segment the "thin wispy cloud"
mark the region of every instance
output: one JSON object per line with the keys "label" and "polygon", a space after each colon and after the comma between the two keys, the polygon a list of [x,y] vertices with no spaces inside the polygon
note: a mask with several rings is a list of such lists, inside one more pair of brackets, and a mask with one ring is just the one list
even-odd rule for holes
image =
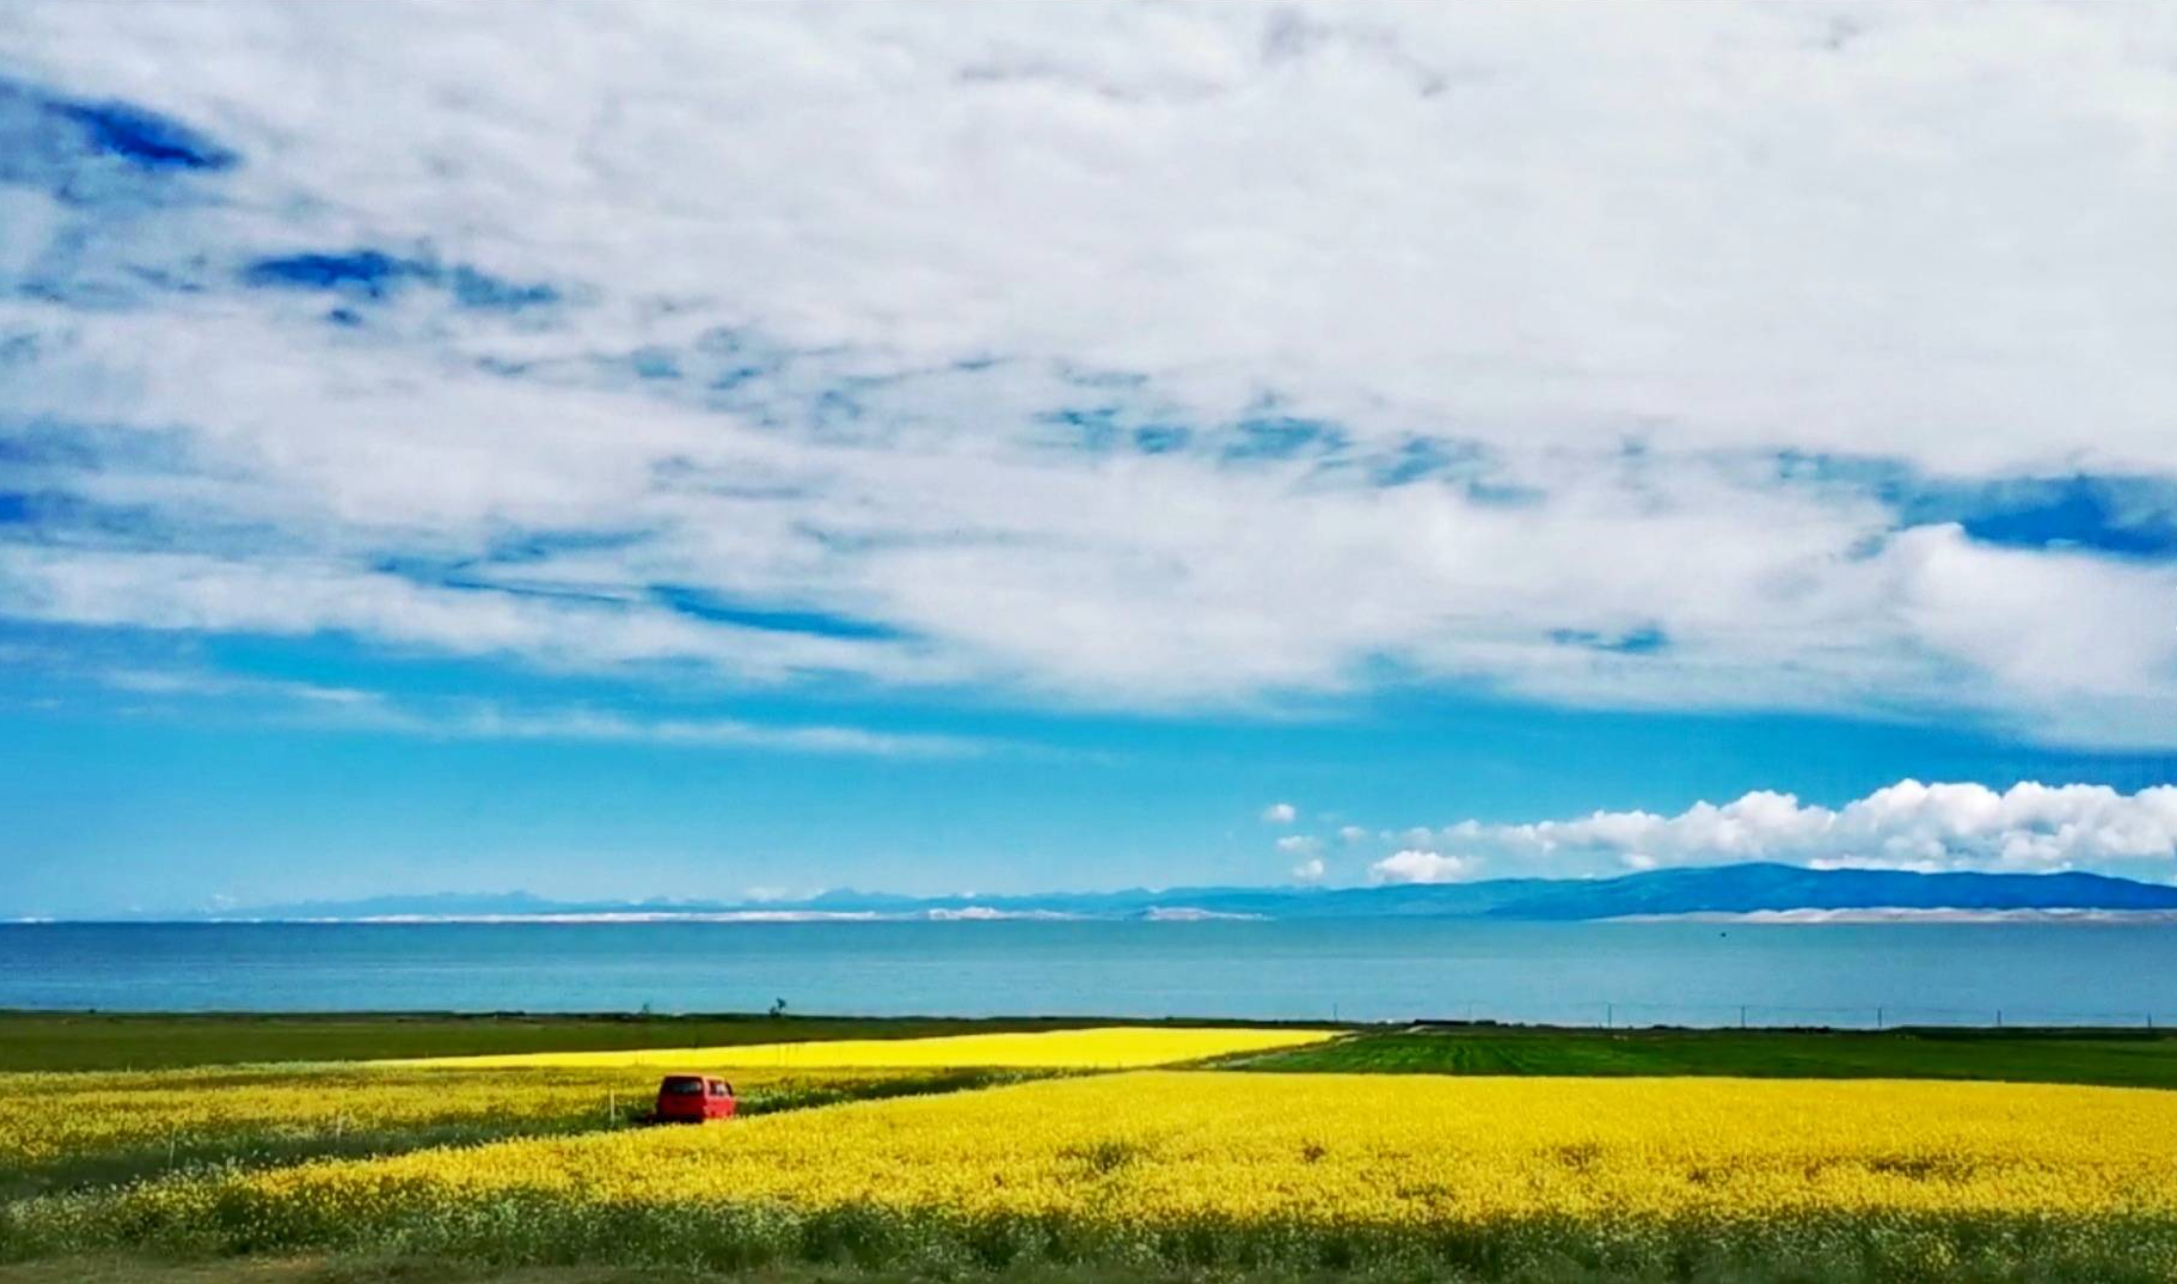
{"label": "thin wispy cloud", "polygon": [[281,725],[329,731],[365,731],[440,740],[495,740],[734,748],[810,754],[915,758],[963,758],[989,753],[1045,752],[984,737],[917,732],[887,732],[852,726],[759,721],[719,716],[632,716],[606,709],[578,707],[510,707],[476,698],[426,702],[392,697],[382,692],[298,682],[243,678],[215,672],[184,670],[108,669],[82,675],[103,688],[166,703],[137,711],[201,716],[209,707],[233,713],[238,703]]}
{"label": "thin wispy cloud", "polygon": [[397,720],[407,729],[422,735],[453,738],[597,741],[668,745],[745,747],[805,753],[864,755],[891,757],[954,757],[979,755],[1004,746],[969,737],[882,733],[854,727],[777,725],[722,718],[640,720],[592,710],[506,711],[488,708],[473,708],[451,716],[403,715]]}

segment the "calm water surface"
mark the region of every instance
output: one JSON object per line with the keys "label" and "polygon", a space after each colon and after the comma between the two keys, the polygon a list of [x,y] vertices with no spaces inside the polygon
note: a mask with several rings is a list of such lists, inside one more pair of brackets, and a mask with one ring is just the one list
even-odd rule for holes
{"label": "calm water surface", "polygon": [[2177,1022],[2177,927],[2130,925],[1730,925],[1675,923],[1544,924],[1382,920],[1361,922],[1088,922],[266,925],[0,925],[0,1008],[146,1010],[750,1011],[784,998],[794,1012],[940,1015],[1081,1014],[1322,1019],[1483,1018],[1590,1023],[1735,1025],[1760,1024],[1993,1023],[2134,1024]]}

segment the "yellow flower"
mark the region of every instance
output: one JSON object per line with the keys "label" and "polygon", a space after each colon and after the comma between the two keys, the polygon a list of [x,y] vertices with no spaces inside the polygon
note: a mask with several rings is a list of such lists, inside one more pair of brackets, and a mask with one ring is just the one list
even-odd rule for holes
{"label": "yellow flower", "polygon": [[484,1068],[539,1067],[647,1067],[695,1070],[741,1067],[850,1068],[1041,1068],[1118,1069],[1170,1064],[1219,1056],[1299,1046],[1332,1038],[1334,1032],[1286,1029],[1141,1027],[1108,1027],[1033,1033],[982,1034],[915,1039],[818,1041],[717,1047],[564,1052],[417,1059],[383,1064],[422,1067]]}
{"label": "yellow flower", "polygon": [[[631,1067],[465,1071],[388,1069],[348,1065],[293,1065],[138,1073],[0,1074],[0,1169],[35,1167],[74,1157],[170,1147],[184,1153],[210,1147],[225,1152],[253,1144],[303,1142],[371,1133],[461,1134],[465,1129],[499,1134],[598,1127],[648,1108],[658,1083],[658,1071]],[[745,1097],[757,1099],[898,1076],[896,1071],[811,1072],[794,1069],[752,1068],[732,1076]]]}
{"label": "yellow flower", "polygon": [[562,1201],[658,1205],[775,1203],[810,1211],[862,1205],[974,1218],[1055,1215],[1109,1226],[1154,1228],[1208,1217],[1223,1223],[1401,1228],[1536,1217],[1761,1219],[1793,1214],[2177,1215],[2177,1172],[2167,1138],[2177,1134],[2177,1093],[2042,1085],[1698,1079],[1520,1079],[1148,1072],[1048,1081],[947,1096],[855,1104],[753,1119],[730,1126],[531,1140],[354,1163],[322,1163],[235,1179],[271,1201],[333,1204],[353,1214],[521,1193]]}

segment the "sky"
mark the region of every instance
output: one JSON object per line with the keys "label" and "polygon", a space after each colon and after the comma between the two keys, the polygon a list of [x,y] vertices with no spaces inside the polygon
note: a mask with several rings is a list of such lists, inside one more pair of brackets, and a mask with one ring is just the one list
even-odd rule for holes
{"label": "sky", "polygon": [[2177,874],[2177,7],[2046,3],[1300,4],[85,3],[8,0],[0,38],[0,915],[90,915],[400,893],[521,889],[556,897],[782,898],[837,887],[935,893],[1594,875],[1721,860]]}

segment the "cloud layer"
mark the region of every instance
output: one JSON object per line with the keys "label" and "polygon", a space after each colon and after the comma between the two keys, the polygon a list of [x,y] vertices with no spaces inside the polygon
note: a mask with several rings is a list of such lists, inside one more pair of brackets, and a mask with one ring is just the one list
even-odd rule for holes
{"label": "cloud layer", "polygon": [[1492,875],[1630,872],[1674,865],[1772,861],[1827,867],[1884,867],[1931,871],[1969,869],[2026,872],[2120,868],[2167,880],[2177,869],[2177,787],[2159,786],[2125,794],[2104,786],[2021,783],[2001,792],[1973,783],[1922,783],[1907,779],[1834,809],[1805,803],[1790,794],[1757,791],[1720,805],[1703,802],[1675,815],[1599,811],[1583,818],[1507,825],[1464,821],[1437,831],[1399,836],[1401,841],[1418,840],[1430,849],[1404,849],[1369,866],[1370,878],[1390,882],[1441,882],[1485,872]]}
{"label": "cloud layer", "polygon": [[[544,3],[513,9],[393,0],[365,8],[236,3],[15,6],[0,51],[0,614],[59,627],[356,639],[387,652],[486,657],[544,671],[781,687],[838,680],[1120,708],[1255,706],[1406,681],[1487,686],[1537,700],[1624,707],[1774,708],[1988,721],[2052,742],[2163,745],[2177,736],[2177,569],[2161,541],[2177,511],[2177,244],[2165,227],[2177,199],[2177,28],[2142,7],[1656,5],[1570,10],[1377,6],[725,7]],[[2083,475],[2098,506],[2035,524],[2037,486]]]}

